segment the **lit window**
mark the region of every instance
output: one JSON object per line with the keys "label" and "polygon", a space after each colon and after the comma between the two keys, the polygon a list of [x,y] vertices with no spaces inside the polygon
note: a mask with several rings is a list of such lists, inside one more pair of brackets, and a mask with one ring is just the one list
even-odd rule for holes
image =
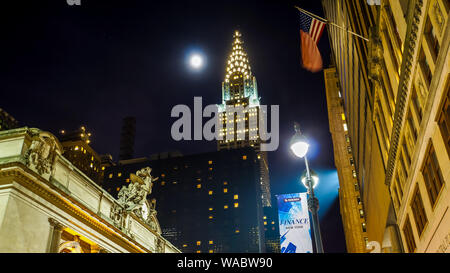
{"label": "lit window", "polygon": [[116,176],[121,177],[122,175],[122,173],[118,173],[118,175]]}
{"label": "lit window", "polygon": [[234,203],[234,207],[236,208],[239,207],[239,203]]}
{"label": "lit window", "polygon": [[235,233],[239,233],[241,231],[237,230],[236,229]]}
{"label": "lit window", "polygon": [[209,253],[214,253],[213,250],[209,250]]}
{"label": "lit window", "polygon": [[210,165],[214,163],[212,161],[208,161],[209,166]]}
{"label": "lit window", "polygon": [[211,215],[210,214],[209,219],[213,219],[213,216]]}
{"label": "lit window", "polygon": [[75,146],[75,150],[78,150],[80,148],[77,146]]}
{"label": "lit window", "polygon": [[199,250],[197,250],[196,253],[201,253],[201,251]]}
{"label": "lit window", "polygon": [[210,242],[209,240],[209,244],[212,245],[213,243],[212,239]]}
{"label": "lit window", "polygon": [[209,191],[208,194],[211,195],[213,194],[213,191]]}
{"label": "lit window", "polygon": [[209,211],[212,211],[214,209],[211,207],[210,206]]}
{"label": "lit window", "polygon": [[184,244],[183,247],[187,247],[187,244]]}
{"label": "lit window", "polygon": [[105,167],[104,166],[100,169],[105,170]]}
{"label": "lit window", "polygon": [[263,219],[267,219],[266,215],[265,217],[264,215]]}
{"label": "lit window", "polygon": [[267,225],[267,221],[264,221],[264,225]]}
{"label": "lit window", "polygon": [[201,188],[201,184],[198,184],[197,187],[197,189],[200,189]]}
{"label": "lit window", "polygon": [[130,181],[129,177],[128,179],[127,177],[126,182],[129,183]]}
{"label": "lit window", "polygon": [[345,121],[345,114],[342,113],[341,116],[342,116],[342,120]]}
{"label": "lit window", "polygon": [[116,191],[119,191],[120,189],[120,187],[118,187],[117,186]]}
{"label": "lit window", "polygon": [[228,205],[224,205],[224,209],[228,209]]}
{"label": "lit window", "polygon": [[226,188],[224,188],[223,192],[226,193],[228,192],[228,189]]}
{"label": "lit window", "polygon": [[113,176],[112,172],[110,175],[109,173],[109,175],[110,180]]}
{"label": "lit window", "polygon": [[247,156],[245,154],[242,158],[243,160],[247,160]]}
{"label": "lit window", "polygon": [[228,185],[228,182],[224,182],[223,185]]}
{"label": "lit window", "polygon": [[161,178],[162,176],[164,179],[165,175],[166,174],[161,174]]}
{"label": "lit window", "polygon": [[238,195],[236,195],[238,194],[234,195],[234,199],[237,200],[238,199]]}
{"label": "lit window", "polygon": [[201,245],[201,241],[197,241],[196,243],[198,247],[199,246]]}
{"label": "lit window", "polygon": [[343,125],[344,131],[348,131],[347,125],[345,122]]}
{"label": "lit window", "polygon": [[165,181],[162,181],[161,184],[163,187],[165,185]]}

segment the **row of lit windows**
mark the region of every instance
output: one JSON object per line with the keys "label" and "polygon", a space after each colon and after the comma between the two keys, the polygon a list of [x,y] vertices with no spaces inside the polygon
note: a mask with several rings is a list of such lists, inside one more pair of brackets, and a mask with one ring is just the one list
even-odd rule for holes
{"label": "row of lit windows", "polygon": [[[350,155],[349,162],[352,167],[352,175],[355,180],[354,184],[355,188],[355,191],[359,193],[359,185],[356,179],[357,179],[357,173],[355,169],[354,168],[355,166],[353,156],[350,154],[352,153],[351,146],[349,145],[347,148]],[[341,118],[344,123],[343,124],[344,132],[348,131],[345,114],[341,112]],[[362,203],[360,198],[358,194],[356,197],[357,204],[362,207]],[[363,207],[359,209],[360,218],[364,218],[364,212]],[[362,232],[366,232],[366,223],[365,222],[361,223]],[[347,143],[350,144],[350,142],[349,136],[346,133],[345,138]],[[339,98],[341,98],[340,90],[339,92],[338,90]]]}
{"label": "row of lit windows", "polygon": [[[434,208],[438,200],[438,198],[443,188],[444,181],[437,157],[433,145],[432,141],[430,141],[429,147],[424,160],[421,170],[431,207]],[[418,235],[421,237],[428,222],[428,220],[424,206],[420,190],[418,185],[416,185],[411,201],[410,205]],[[407,215],[403,228],[404,238],[409,252],[414,252],[416,246],[409,217]]]}

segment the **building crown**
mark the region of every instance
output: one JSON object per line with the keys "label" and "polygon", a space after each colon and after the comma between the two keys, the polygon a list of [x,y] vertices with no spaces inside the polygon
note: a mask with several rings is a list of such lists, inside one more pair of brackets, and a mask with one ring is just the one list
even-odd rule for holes
{"label": "building crown", "polygon": [[235,31],[233,36],[232,51],[228,57],[226,70],[225,81],[227,83],[234,78],[243,76],[246,79],[250,79],[252,74],[251,69],[247,55],[243,47],[242,35],[239,31]]}

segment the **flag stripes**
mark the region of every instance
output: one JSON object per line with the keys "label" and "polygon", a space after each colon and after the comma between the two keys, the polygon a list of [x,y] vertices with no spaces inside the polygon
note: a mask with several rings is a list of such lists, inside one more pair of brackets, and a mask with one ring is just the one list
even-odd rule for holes
{"label": "flag stripes", "polygon": [[300,11],[300,15],[301,29],[305,32],[309,34],[316,44],[319,40],[324,30],[325,26],[325,22],[322,21],[312,17]]}

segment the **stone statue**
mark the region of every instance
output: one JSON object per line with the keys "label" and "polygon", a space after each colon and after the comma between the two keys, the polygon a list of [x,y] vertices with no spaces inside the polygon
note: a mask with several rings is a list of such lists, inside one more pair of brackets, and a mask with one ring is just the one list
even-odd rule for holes
{"label": "stone statue", "polygon": [[54,137],[53,137],[48,133],[42,132],[38,133],[34,132],[35,133],[31,132],[33,136],[32,142],[30,146],[25,154],[25,162],[28,167],[33,166],[37,171],[41,175],[45,173],[51,173],[53,166],[56,156],[56,152],[58,149],[58,145]]}
{"label": "stone statue", "polygon": [[137,214],[141,214],[141,209],[145,202],[148,194],[151,194],[153,183],[151,183],[159,178],[152,178],[151,173],[151,167],[146,167],[136,172],[136,175],[131,173],[130,178],[131,182],[128,187],[124,187],[119,191],[118,196],[118,201],[124,208],[127,211],[133,212]]}
{"label": "stone statue", "polygon": [[130,184],[126,187],[122,187],[118,194],[118,205],[112,207],[110,216],[116,226],[124,227],[123,219],[124,213],[133,213],[149,225],[151,229],[160,232],[159,224],[156,218],[156,200],[153,198],[150,204],[147,200],[147,195],[151,194],[154,180],[155,182],[159,178],[154,178],[150,175],[152,170],[149,166],[136,172],[136,174],[130,174]]}

